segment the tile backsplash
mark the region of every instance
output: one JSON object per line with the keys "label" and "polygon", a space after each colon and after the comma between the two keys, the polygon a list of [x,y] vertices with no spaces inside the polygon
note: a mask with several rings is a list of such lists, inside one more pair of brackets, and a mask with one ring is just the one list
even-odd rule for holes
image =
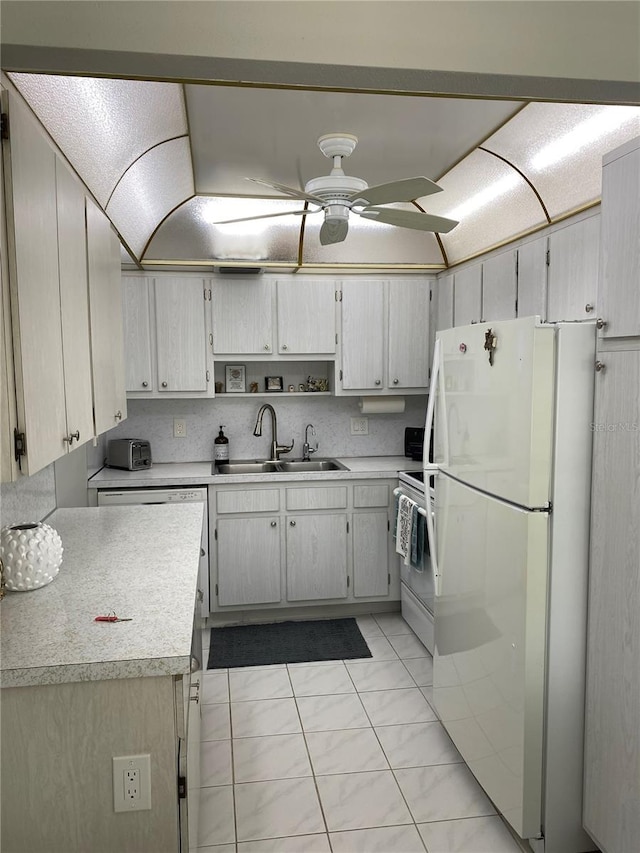
{"label": "tile backsplash", "polygon": [[41,521],[56,508],[54,465],[50,465],[30,477],[22,477],[14,483],[4,483],[0,485],[0,523],[2,527],[14,524]]}
{"label": "tile backsplash", "polygon": [[[150,440],[154,462],[210,461],[213,457],[213,443],[221,423],[230,443],[230,457],[240,459],[268,457],[272,426],[267,415],[264,420],[262,437],[254,437],[253,431],[259,406],[266,402],[272,403],[277,414],[279,443],[284,444],[296,443],[290,456],[301,457],[306,423],[312,423],[315,428],[319,456],[357,456],[402,455],[404,451],[404,427],[409,426],[423,426],[426,408],[426,396],[407,396],[405,410],[402,414],[368,415],[368,435],[351,435],[350,417],[362,417],[358,405],[359,397],[316,397],[312,394],[280,398],[275,394],[271,397],[210,400],[187,399],[181,400],[128,400],[128,419],[107,434],[107,438],[125,437]],[[186,437],[174,438],[173,419],[186,420]]]}

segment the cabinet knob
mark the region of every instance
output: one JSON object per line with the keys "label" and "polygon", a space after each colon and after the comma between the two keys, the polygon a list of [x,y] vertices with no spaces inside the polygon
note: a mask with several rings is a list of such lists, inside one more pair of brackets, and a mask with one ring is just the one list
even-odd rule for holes
{"label": "cabinet knob", "polygon": [[594,307],[594,305],[590,303],[587,303],[585,306],[585,311],[586,313],[590,313],[593,311]]}
{"label": "cabinet knob", "polygon": [[286,351],[288,348],[286,344],[283,344],[282,346],[282,350]]}
{"label": "cabinet knob", "polygon": [[116,420],[120,421],[122,418],[122,413],[119,409],[115,414],[114,416]]}
{"label": "cabinet knob", "polygon": [[296,525],[295,519],[290,521],[290,526],[293,527],[297,526]]}
{"label": "cabinet knob", "polygon": [[606,366],[603,362],[599,361],[595,361],[595,368],[596,372],[600,372],[604,371]]}
{"label": "cabinet knob", "polygon": [[381,380],[376,378],[375,383],[376,386],[380,386],[381,384]]}
{"label": "cabinet knob", "polygon": [[265,343],[264,348],[265,351],[269,351],[270,349],[270,345]]}
{"label": "cabinet knob", "polygon": [[393,381],[394,386],[399,384],[399,379],[395,378]]}
{"label": "cabinet knob", "polygon": [[142,387],[146,388],[147,386],[148,388],[148,383],[146,380],[142,382]]}
{"label": "cabinet knob", "polygon": [[72,444],[74,440],[79,441],[80,437],[80,433],[78,429],[75,433],[71,433],[67,436],[63,437],[63,441],[69,444],[70,445]]}
{"label": "cabinet knob", "polygon": [[273,529],[274,528],[277,526],[277,522],[275,521],[271,521],[270,525]]}
{"label": "cabinet knob", "polygon": [[600,330],[604,328],[607,324],[607,321],[602,318],[598,318],[596,321],[596,328]]}
{"label": "cabinet knob", "polygon": [[163,385],[161,386],[166,388],[168,385],[167,381],[164,381],[161,384]]}

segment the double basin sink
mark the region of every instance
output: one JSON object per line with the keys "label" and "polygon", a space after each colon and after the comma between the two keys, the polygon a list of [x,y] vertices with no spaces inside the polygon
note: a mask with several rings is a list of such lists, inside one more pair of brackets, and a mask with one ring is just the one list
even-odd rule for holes
{"label": "double basin sink", "polygon": [[306,472],[347,471],[346,467],[334,459],[302,460],[292,461],[288,460],[268,461],[233,461],[226,463],[213,463],[213,474],[249,474],[272,473],[299,473]]}

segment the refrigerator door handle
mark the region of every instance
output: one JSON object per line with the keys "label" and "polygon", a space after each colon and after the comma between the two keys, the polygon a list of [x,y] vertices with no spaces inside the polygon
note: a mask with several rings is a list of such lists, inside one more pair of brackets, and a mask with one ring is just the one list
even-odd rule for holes
{"label": "refrigerator door handle", "polygon": [[434,580],[434,592],[436,597],[439,597],[441,593],[441,578],[438,566],[437,559],[435,533],[435,528],[431,498],[427,496],[426,522],[430,556]]}
{"label": "refrigerator door handle", "polygon": [[[433,361],[425,423],[425,442],[430,449],[431,445],[430,437],[433,428],[434,420],[436,388],[440,371],[440,354],[441,342],[439,338],[435,341]],[[433,470],[433,460],[431,457],[431,452],[428,452],[425,464],[425,469],[429,470]]]}

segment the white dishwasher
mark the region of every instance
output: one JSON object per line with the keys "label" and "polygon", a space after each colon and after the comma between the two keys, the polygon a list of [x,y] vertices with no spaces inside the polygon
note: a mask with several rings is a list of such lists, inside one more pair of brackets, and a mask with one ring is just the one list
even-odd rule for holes
{"label": "white dishwasher", "polygon": [[105,506],[201,502],[205,503],[199,570],[198,593],[200,614],[196,605],[191,658],[192,662],[190,678],[183,678],[178,689],[175,706],[182,704],[183,720],[178,724],[179,736],[177,747],[179,786],[180,853],[195,853],[198,839],[200,769],[200,698],[203,662],[202,651],[202,635],[199,622],[209,614],[208,521],[207,502],[207,488],[159,487],[142,489],[98,490],[97,506]]}

